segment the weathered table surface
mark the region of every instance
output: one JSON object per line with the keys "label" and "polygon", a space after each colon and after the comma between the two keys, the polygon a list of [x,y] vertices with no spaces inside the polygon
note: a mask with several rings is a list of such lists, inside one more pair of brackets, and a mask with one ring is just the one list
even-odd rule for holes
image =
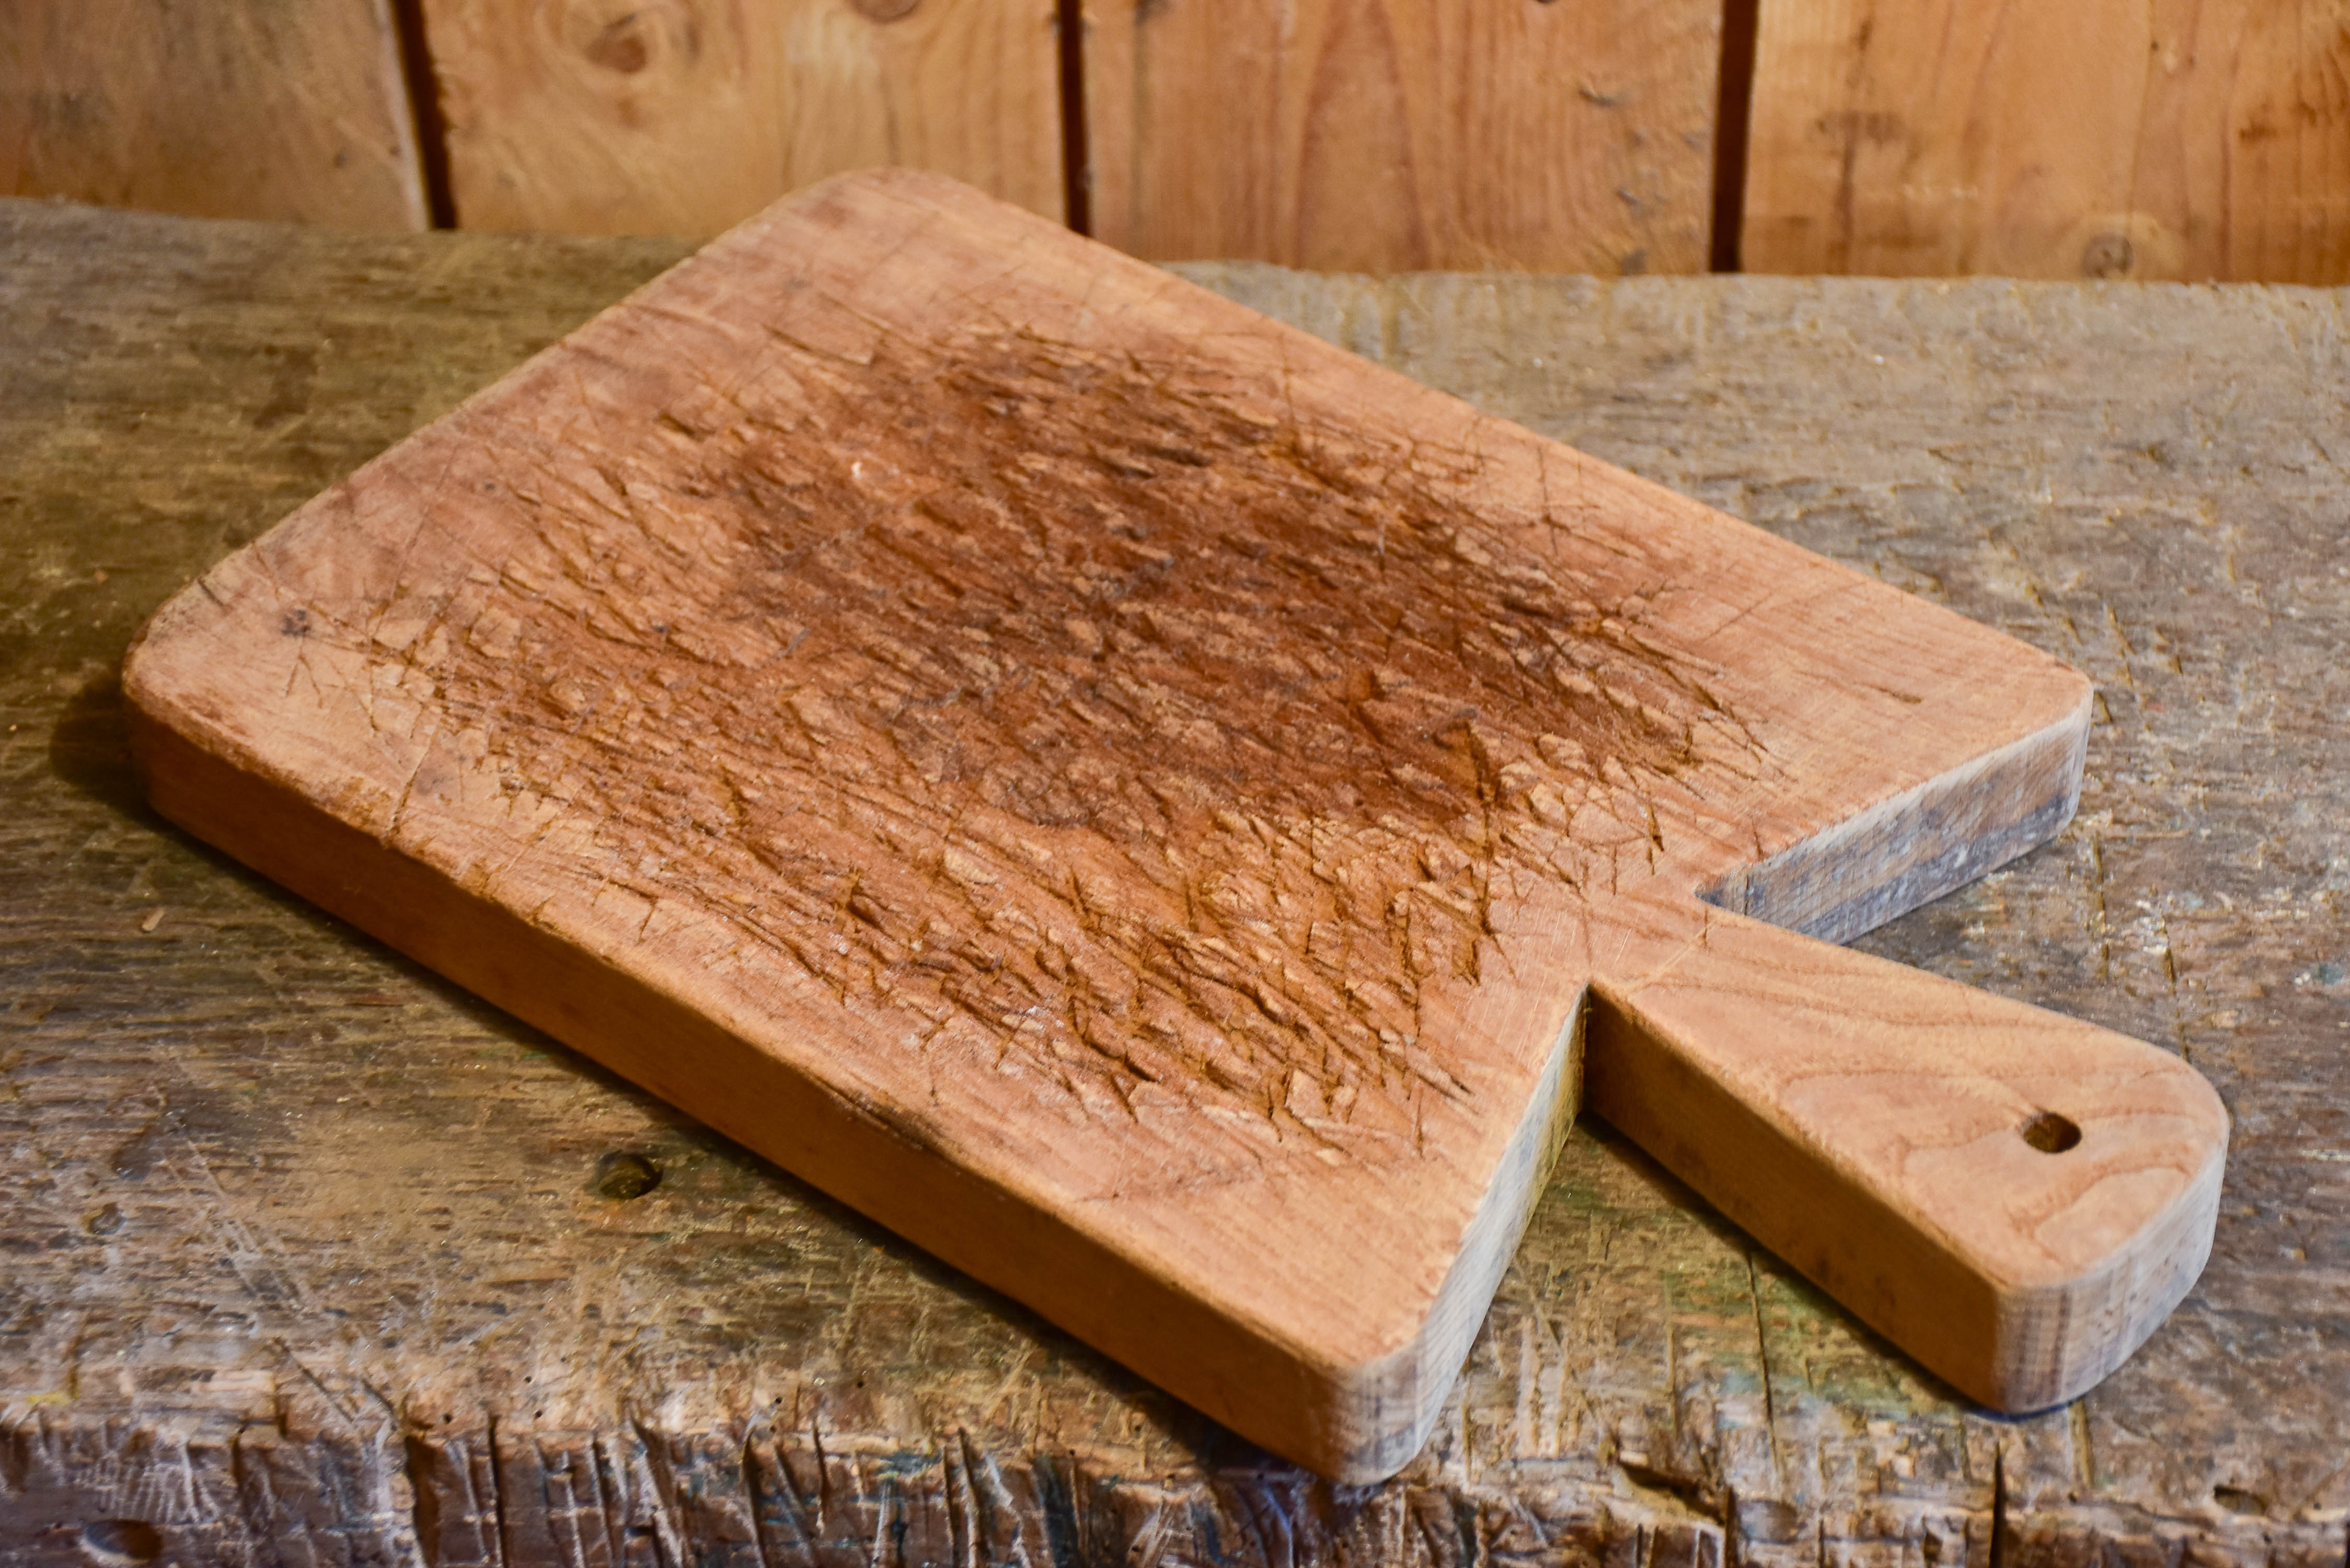
{"label": "weathered table surface", "polygon": [[1312,278],[1261,268],[1188,268],[1201,281],[2056,651],[2100,684],[2083,813],[2060,843],[1866,940],[1877,950],[2180,1049],[2215,1080],[2238,1119],[2217,1251],[2199,1290],[2129,1366],[2074,1407],[2021,1420],[1970,1410],[1777,1265],[1603,1127],[1572,1138],[1436,1439],[1389,1485],[1335,1490],[1253,1450],[1027,1315],[577,1058],[168,829],[145,810],[124,757],[115,665],[139,619],[204,564],[681,254],[662,243],[335,234],[0,203],[0,1561],[231,1563],[1347,1562],[1601,1559],[1624,1564],[2341,1562],[2350,1542],[2350,1145],[2341,1104],[2350,1033],[2350,358],[2338,296],[2311,290],[1750,279]]}

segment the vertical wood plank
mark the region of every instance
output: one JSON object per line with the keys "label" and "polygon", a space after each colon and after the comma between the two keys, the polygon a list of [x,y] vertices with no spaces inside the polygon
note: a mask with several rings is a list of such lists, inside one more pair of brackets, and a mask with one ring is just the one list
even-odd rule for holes
{"label": "vertical wood plank", "polygon": [[1990,273],[2028,276],[2225,279],[2334,284],[2350,281],[2350,0],[2070,0],[2063,5],[2009,0],[1762,0],[1742,251],[1748,270],[1917,275]]}
{"label": "vertical wood plank", "polygon": [[209,0],[198,5],[164,0],[7,0],[0,8],[0,191],[203,216],[287,220],[377,231],[425,228],[426,206],[416,140],[388,0]]}
{"label": "vertical wood plank", "polygon": [[1087,0],[1087,115],[1096,236],[1147,258],[1247,257],[1317,269],[1520,268],[1615,274],[1703,271],[1707,257],[1721,12],[1714,0],[1293,0],[1282,5],[1223,5],[1210,0]]}
{"label": "vertical wood plank", "polygon": [[1049,217],[1062,216],[1063,183],[1054,0],[423,0],[446,121],[453,200],[459,227],[699,236],[717,233],[791,189],[848,168],[903,164],[946,172]]}

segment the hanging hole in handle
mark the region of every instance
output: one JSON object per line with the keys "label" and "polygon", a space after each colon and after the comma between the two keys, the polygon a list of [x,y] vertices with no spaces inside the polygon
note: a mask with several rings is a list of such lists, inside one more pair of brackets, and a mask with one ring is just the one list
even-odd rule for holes
{"label": "hanging hole in handle", "polygon": [[2078,1126],[2067,1117],[2054,1112],[2043,1111],[2027,1120],[2018,1130],[2024,1141],[2035,1149],[2046,1154],[2057,1154],[2069,1150],[2079,1144],[2083,1135]]}

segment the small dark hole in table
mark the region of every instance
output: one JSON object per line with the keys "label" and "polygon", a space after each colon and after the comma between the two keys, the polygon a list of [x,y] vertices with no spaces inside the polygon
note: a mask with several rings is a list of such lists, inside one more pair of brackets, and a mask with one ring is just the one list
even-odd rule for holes
{"label": "small dark hole in table", "polygon": [[598,1160],[591,1185],[598,1196],[619,1201],[628,1201],[642,1197],[660,1185],[661,1174],[658,1167],[645,1156],[631,1152],[605,1153]]}

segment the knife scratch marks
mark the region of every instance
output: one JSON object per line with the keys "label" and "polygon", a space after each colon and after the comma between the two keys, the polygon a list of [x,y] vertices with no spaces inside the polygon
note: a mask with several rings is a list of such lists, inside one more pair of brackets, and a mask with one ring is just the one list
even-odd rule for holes
{"label": "knife scratch marks", "polygon": [[452,722],[489,736],[485,768],[593,836],[596,875],[647,901],[699,909],[747,933],[746,950],[817,980],[852,1013],[927,1054],[962,1052],[1089,1118],[1208,1117],[1230,1138],[1198,1140],[1201,1179],[1264,1159],[1269,1145],[1339,1151],[1411,1141],[1426,1098],[1467,1096],[1459,1064],[1421,1029],[1428,988],[1474,985],[1507,959],[1507,907],[1525,877],[1594,888],[1663,848],[1649,795],[1667,780],[1751,761],[1752,740],[1655,638],[1620,545],[1578,544],[1578,520],[1558,519],[1540,557],[1472,508],[1476,455],[1376,441],[1337,425],[1299,429],[1278,387],[1242,387],[1170,353],[1159,363],[993,330],[936,348],[882,339],[863,364],[779,338],[757,380],[667,409],[633,440],[576,448],[546,425],[509,428],[505,483],[484,497],[522,544],[451,598],[430,675]]}

